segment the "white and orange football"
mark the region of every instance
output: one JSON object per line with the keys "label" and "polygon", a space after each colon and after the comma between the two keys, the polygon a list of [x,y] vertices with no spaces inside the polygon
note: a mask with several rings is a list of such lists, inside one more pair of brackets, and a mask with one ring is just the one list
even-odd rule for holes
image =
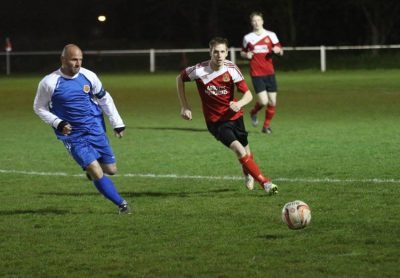
{"label": "white and orange football", "polygon": [[287,226],[291,229],[301,229],[306,227],[310,223],[311,219],[311,212],[310,208],[305,202],[298,200],[290,202],[289,202],[285,204],[282,210],[282,218],[283,222],[287,224]]}

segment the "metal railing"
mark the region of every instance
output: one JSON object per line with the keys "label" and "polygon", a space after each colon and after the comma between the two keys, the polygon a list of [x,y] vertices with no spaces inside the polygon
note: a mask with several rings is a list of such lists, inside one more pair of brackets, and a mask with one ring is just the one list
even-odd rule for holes
{"label": "metal railing", "polygon": [[[157,64],[157,54],[167,54],[174,53],[176,54],[209,52],[209,48],[185,49],[158,49],[150,48],[152,49],[132,50],[90,50],[84,51],[84,55],[103,56],[119,56],[135,54],[148,55],[148,69],[150,73],[156,72]],[[362,50],[385,49],[400,49],[400,44],[395,44],[393,45],[366,45],[344,46],[323,46],[325,45],[317,46],[295,47],[283,47],[284,51],[319,51],[320,61],[320,68],[321,72],[325,72],[327,69],[327,51],[338,50]],[[6,74],[11,75],[11,61],[13,57],[24,56],[56,55],[60,55],[61,51],[6,51],[0,52],[0,56],[4,56],[6,65]],[[240,52],[241,48],[231,47],[230,50],[230,55],[229,59],[236,64],[236,53]]]}

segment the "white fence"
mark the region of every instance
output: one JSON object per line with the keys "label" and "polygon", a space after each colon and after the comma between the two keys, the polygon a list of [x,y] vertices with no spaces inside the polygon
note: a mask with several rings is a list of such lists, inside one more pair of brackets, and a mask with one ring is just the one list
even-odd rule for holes
{"label": "white fence", "polygon": [[285,52],[286,51],[300,51],[319,50],[320,54],[320,66],[321,72],[325,72],[327,68],[326,67],[326,62],[327,58],[326,51],[333,50],[352,50],[385,49],[400,49],[400,44],[395,44],[397,45],[372,45],[344,46],[324,46],[324,45],[317,47],[284,47]]}
{"label": "white fence", "polygon": [[[84,51],[84,55],[111,56],[119,55],[120,56],[134,54],[148,55],[149,61],[149,70],[152,74],[156,71],[157,61],[157,54],[180,53],[195,53],[208,52],[209,48],[185,49],[155,49],[134,50],[90,50]],[[400,44],[396,44],[394,45],[367,45],[345,46],[317,46],[295,47],[284,47],[284,51],[319,51],[320,55],[320,68],[321,72],[325,72],[327,69],[327,51],[338,50],[361,50],[384,49],[400,49]],[[12,51],[6,52],[0,52],[0,56],[5,56],[6,70],[8,76],[11,72],[11,59],[15,56],[29,56],[52,55],[59,55],[61,51]],[[240,52],[241,48],[230,47],[230,60],[235,63],[236,61],[236,53]]]}

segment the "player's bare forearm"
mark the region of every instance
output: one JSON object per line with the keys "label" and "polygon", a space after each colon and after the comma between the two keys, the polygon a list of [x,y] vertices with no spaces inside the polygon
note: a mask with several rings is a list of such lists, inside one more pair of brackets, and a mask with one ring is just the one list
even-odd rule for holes
{"label": "player's bare forearm", "polygon": [[250,91],[246,91],[248,92],[244,93],[242,97],[239,101],[235,102],[231,101],[230,104],[230,109],[236,112],[237,112],[243,107],[252,101],[252,95]]}
{"label": "player's bare forearm", "polygon": [[252,101],[253,97],[250,91],[247,91],[247,92],[243,94],[242,98],[238,101],[238,104],[242,107],[246,105]]}
{"label": "player's bare forearm", "polygon": [[178,97],[180,102],[181,109],[180,113],[182,118],[186,120],[190,120],[192,119],[192,115],[191,110],[186,97],[184,82],[179,74],[176,79],[176,84],[178,93]]}
{"label": "player's bare forearm", "polygon": [[185,89],[184,83],[180,75],[179,74],[176,78],[176,85],[178,94],[178,98],[181,106],[181,108],[188,108],[188,103],[186,98]]}

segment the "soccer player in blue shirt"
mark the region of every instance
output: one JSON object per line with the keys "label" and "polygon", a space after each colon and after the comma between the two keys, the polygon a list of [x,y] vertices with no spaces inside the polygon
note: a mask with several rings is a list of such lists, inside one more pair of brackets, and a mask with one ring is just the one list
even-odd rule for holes
{"label": "soccer player in blue shirt", "polygon": [[130,214],[130,209],[128,203],[119,194],[112,180],[103,173],[114,175],[117,170],[115,157],[106,134],[103,113],[107,115],[117,137],[121,138],[124,134],[125,126],[118,112],[111,96],[103,87],[101,82],[95,73],[82,67],[83,54],[80,48],[73,44],[69,44],[64,47],[61,56],[61,68],[43,78],[39,83],[33,107],[36,114],[46,123],[52,126],[58,139],[62,141],[67,149],[74,159],[86,172],[88,178],[92,180],[99,192],[118,206],[120,214]]}

